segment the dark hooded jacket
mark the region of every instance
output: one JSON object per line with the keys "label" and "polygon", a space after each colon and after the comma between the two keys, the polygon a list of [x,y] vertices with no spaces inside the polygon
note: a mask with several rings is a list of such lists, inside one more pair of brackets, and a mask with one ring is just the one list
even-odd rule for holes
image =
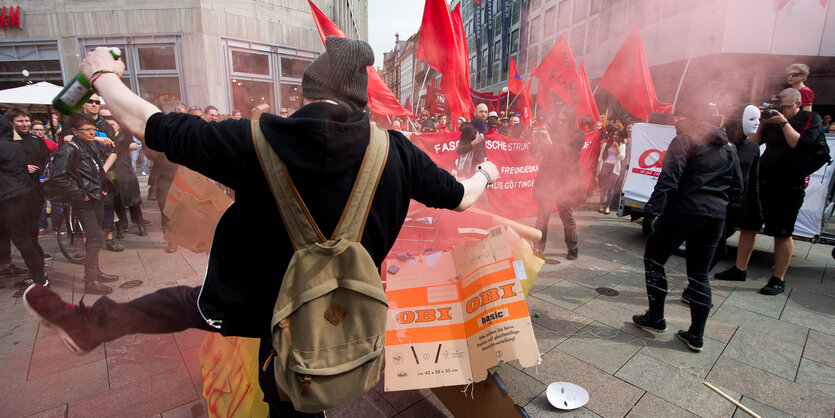
{"label": "dark hooded jacket", "polygon": [[[236,190],[236,200],[221,217],[215,229],[205,280],[197,305],[204,319],[223,334],[262,338],[269,338],[272,312],[285,270],[294,251],[253,146],[250,121],[246,119],[209,123],[196,116],[176,113],[152,115],[146,126],[145,139],[147,147],[164,152],[168,159]],[[303,107],[287,118],[265,113],[260,118],[260,125],[269,143],[288,168],[289,174],[315,221],[326,237],[331,235],[338,221],[357,175],[370,137],[370,123],[365,113],[318,101]],[[431,207],[456,208],[463,196],[463,186],[397,131],[388,131],[390,138],[389,155],[372,204],[361,242],[379,267],[392,246],[406,216],[411,197]]]}
{"label": "dark hooded jacket", "polygon": [[4,201],[26,195],[33,191],[33,184],[27,169],[27,158],[21,141],[17,141],[13,140],[13,130],[12,126],[5,117],[0,116],[0,201]]}
{"label": "dark hooded jacket", "polygon": [[665,212],[725,219],[729,199],[735,199],[742,194],[743,185],[737,153],[733,144],[729,143],[724,130],[708,123],[695,123],[684,132],[677,135],[670,144],[663,161],[662,171],[652,194],[644,209],[646,214],[657,216]]}

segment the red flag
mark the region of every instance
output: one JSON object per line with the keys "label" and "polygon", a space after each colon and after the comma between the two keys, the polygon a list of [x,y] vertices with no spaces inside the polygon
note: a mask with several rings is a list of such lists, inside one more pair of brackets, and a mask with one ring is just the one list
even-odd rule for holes
{"label": "red flag", "polygon": [[641,119],[648,120],[651,112],[672,113],[672,104],[661,102],[657,97],[646,60],[638,26],[637,25],[627,37],[610,64],[599,83],[599,87],[606,89],[616,98],[627,111]]}
{"label": "red flag", "polygon": [[512,57],[511,56],[510,61],[508,79],[508,88],[510,92],[518,95],[523,89],[525,85],[525,83],[522,78],[522,76],[517,67]]}
{"label": "red flag", "polygon": [[[411,111],[404,109],[397,98],[391,91],[376,71],[373,66],[368,66],[368,85],[367,92],[369,100],[368,104],[374,114],[381,115],[414,116]],[[327,36],[347,37],[345,33],[336,25],[310,0],[308,0],[316,25],[324,45]]]}
{"label": "red flag", "polygon": [[533,119],[533,107],[532,100],[530,94],[530,89],[531,85],[529,83],[524,86],[516,99],[522,103],[522,108],[520,120],[524,127],[529,127]]}
{"label": "red flag", "polygon": [[411,112],[413,112],[412,105],[410,102],[410,98],[407,98],[406,103],[405,101],[404,107],[405,109]]}
{"label": "red flag", "polygon": [[416,57],[423,60],[430,66],[442,74],[441,87],[450,109],[452,119],[461,116],[467,117],[474,111],[469,92],[468,55],[462,22],[460,16],[460,9],[457,5],[452,15],[445,0],[426,0],[419,38],[416,51]]}
{"label": "red flag", "polygon": [[577,108],[578,118],[581,119],[586,116],[590,117],[593,122],[601,121],[599,110],[594,99],[593,94],[583,61],[581,59],[579,66],[578,76],[581,84],[581,90],[582,92],[581,97],[582,109]]}
{"label": "red flag", "polygon": [[540,85],[555,92],[565,103],[574,106],[579,105],[581,98],[580,85],[577,74],[574,59],[566,36],[563,33],[533,73],[540,81]]}

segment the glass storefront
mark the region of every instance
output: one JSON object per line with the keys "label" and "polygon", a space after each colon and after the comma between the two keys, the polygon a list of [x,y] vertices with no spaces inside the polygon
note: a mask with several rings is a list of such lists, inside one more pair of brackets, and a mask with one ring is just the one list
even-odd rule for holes
{"label": "glass storefront", "polygon": [[[45,81],[58,85],[63,85],[61,54],[58,41],[54,39],[50,40],[31,40],[9,39],[0,41],[0,90],[22,86],[28,82],[34,83]],[[28,77],[23,75],[24,70],[28,71]]]}
{"label": "glass storefront", "polygon": [[176,104],[185,102],[184,86],[186,85],[183,67],[182,35],[143,35],[92,37],[78,38],[79,51],[90,51],[99,46],[112,47],[119,47],[122,51],[122,58],[127,66],[122,81],[141,97],[157,106],[165,112],[172,112]]}
{"label": "glass storefront", "polygon": [[247,116],[253,108],[263,103],[270,107],[269,112],[278,114],[281,107],[286,107],[291,114],[303,105],[301,81],[304,71],[317,55],[316,52],[276,45],[270,45],[222,37],[222,46],[225,51],[227,83],[227,95],[230,99],[230,109],[239,109]]}

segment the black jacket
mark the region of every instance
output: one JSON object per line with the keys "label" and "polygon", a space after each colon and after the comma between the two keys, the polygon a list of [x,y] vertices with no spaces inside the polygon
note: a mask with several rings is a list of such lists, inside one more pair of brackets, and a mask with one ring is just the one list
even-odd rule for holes
{"label": "black jacket", "polygon": [[570,204],[580,200],[583,195],[583,182],[580,167],[580,154],[585,142],[585,136],[576,126],[568,126],[560,129],[548,128],[548,132],[551,142],[551,146],[534,132],[531,148],[532,157],[540,159],[533,189],[533,197],[537,200],[543,200],[556,201],[558,205]]}
{"label": "black jacket", "polygon": [[[285,270],[294,251],[254,149],[250,121],[246,119],[209,123],[196,116],[176,113],[157,113],[148,120],[145,135],[146,147],[164,152],[169,160],[205,175],[236,190],[236,200],[223,215],[215,228],[205,280],[197,305],[205,320],[225,335],[269,338],[272,312]],[[267,140],[288,168],[290,176],[318,226],[326,236],[330,236],[338,221],[356,177],[369,140],[370,126],[367,116],[361,111],[353,112],[344,107],[325,103],[313,103],[301,108],[288,118],[265,113],[260,118],[260,124]],[[463,198],[463,186],[397,131],[388,131],[390,136],[389,156],[372,205],[361,242],[376,263],[381,264],[394,242],[407,214],[410,197],[432,207],[455,208]]]}
{"label": "black jacket", "polygon": [[687,132],[678,134],[670,144],[663,161],[662,171],[652,194],[644,209],[646,214],[657,216],[667,212],[725,219],[729,199],[737,199],[743,191],[742,177],[735,147],[729,143],[724,130],[708,123],[702,123],[693,125]]}
{"label": "black jacket", "polygon": [[26,154],[27,164],[35,166],[39,168],[33,173],[29,174],[30,181],[39,191],[40,187],[39,180],[43,172],[43,169],[50,156],[50,152],[43,139],[31,133],[21,135],[21,143]]}
{"label": "black jacket", "polygon": [[5,117],[0,116],[0,201],[6,201],[30,193],[33,189],[33,185],[27,167],[27,159],[21,141],[17,141],[13,140],[13,130],[12,126]]}
{"label": "black jacket", "polygon": [[100,161],[92,145],[84,142],[74,136],[72,143],[66,143],[53,154],[52,179],[63,188],[69,191],[72,196],[72,201],[80,201],[86,196],[98,200],[103,199],[103,182],[107,179],[102,179],[100,172]]}

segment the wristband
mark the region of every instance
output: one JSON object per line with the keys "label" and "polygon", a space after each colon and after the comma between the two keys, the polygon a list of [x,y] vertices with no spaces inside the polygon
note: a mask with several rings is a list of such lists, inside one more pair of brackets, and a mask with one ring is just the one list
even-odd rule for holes
{"label": "wristband", "polygon": [[478,170],[475,172],[483,174],[486,178],[487,179],[487,183],[488,185],[492,183],[492,181],[489,175],[489,174],[482,170]]}
{"label": "wristband", "polygon": [[780,126],[781,128],[787,125],[789,123],[786,121],[784,121],[780,123]]}
{"label": "wristband", "polygon": [[92,76],[91,75],[90,85],[93,86],[94,82],[101,76],[104,74],[112,73],[113,74],[117,74],[117,77],[118,76],[117,72],[112,70],[99,70],[95,72],[94,72]]}

